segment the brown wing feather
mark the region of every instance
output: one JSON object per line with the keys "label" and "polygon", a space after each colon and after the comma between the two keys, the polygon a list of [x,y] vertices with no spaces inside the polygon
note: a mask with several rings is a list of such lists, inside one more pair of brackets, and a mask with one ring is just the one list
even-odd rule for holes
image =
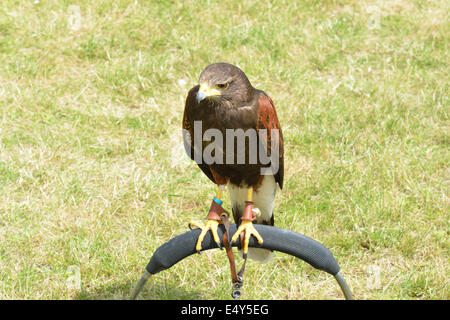
{"label": "brown wing feather", "polygon": [[258,120],[257,123],[257,129],[267,129],[267,143],[265,144],[270,154],[271,154],[271,143],[272,129],[278,129],[278,135],[274,135],[275,137],[278,136],[279,150],[279,167],[278,171],[275,175],[275,180],[279,185],[282,190],[283,185],[284,171],[284,151],[282,131],[272,99],[265,93],[261,93],[258,102],[259,105],[257,111]]}

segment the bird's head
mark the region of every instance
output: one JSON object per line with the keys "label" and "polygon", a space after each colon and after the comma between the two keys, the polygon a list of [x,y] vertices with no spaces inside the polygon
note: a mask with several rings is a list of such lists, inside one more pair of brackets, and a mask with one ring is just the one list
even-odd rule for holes
{"label": "bird's head", "polygon": [[197,94],[197,100],[199,103],[205,99],[212,100],[217,102],[226,100],[236,105],[250,100],[253,94],[254,89],[243,71],[236,66],[226,63],[215,63],[208,66],[201,72],[199,81],[200,87]]}

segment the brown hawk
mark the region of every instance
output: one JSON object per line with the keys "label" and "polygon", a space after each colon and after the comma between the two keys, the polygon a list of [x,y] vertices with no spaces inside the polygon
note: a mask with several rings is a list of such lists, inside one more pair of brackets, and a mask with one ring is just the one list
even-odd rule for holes
{"label": "brown hawk", "polygon": [[[266,262],[273,256],[271,251],[258,248],[248,248],[248,241],[251,235],[255,236],[260,244],[263,240],[251,223],[274,225],[273,210],[277,183],[282,189],[284,169],[283,138],[273,101],[266,93],[253,87],[244,72],[236,66],[226,63],[216,63],[208,66],[201,72],[199,83],[190,90],[186,99],[183,122],[185,148],[189,156],[195,161],[206,176],[219,187],[215,200],[220,205],[223,189],[228,185],[232,207],[233,217],[239,228],[232,238],[234,242],[242,232],[246,235],[242,252],[251,259]],[[217,233],[218,219],[209,219],[203,224],[191,222],[191,225],[202,229],[195,249],[201,251],[201,243],[206,233],[211,229],[215,241],[220,244]],[[244,140],[239,147],[235,143],[242,135]],[[219,143],[220,136],[226,140]],[[257,215],[251,218],[252,212]],[[209,150],[208,157],[204,155]]]}

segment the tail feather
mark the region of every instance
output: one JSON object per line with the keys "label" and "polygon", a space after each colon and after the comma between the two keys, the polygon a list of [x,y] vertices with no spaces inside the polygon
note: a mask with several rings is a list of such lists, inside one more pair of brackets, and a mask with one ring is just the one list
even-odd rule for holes
{"label": "tail feather", "polygon": [[[263,264],[267,263],[271,261],[273,257],[273,252],[270,250],[259,248],[249,248],[248,251],[247,255],[248,259],[253,260],[259,262]],[[238,253],[241,258],[243,258],[243,255],[242,250],[238,250]]]}

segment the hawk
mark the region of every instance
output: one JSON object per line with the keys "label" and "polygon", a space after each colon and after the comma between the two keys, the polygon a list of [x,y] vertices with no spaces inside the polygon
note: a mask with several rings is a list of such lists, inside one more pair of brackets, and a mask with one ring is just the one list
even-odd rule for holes
{"label": "hawk", "polygon": [[[273,208],[278,184],[281,190],[283,186],[284,164],[283,139],[280,125],[274,105],[271,99],[264,91],[254,88],[245,74],[240,68],[228,63],[215,63],[208,66],[201,72],[198,85],[191,88],[186,99],[182,125],[185,148],[190,157],[213,183],[217,185],[218,190],[211,207],[222,204],[223,190],[228,186],[231,202],[233,218],[239,227],[231,240],[236,241],[241,233],[244,233],[242,254],[250,259],[266,262],[272,258],[272,251],[260,248],[248,248],[249,238],[254,235],[261,244],[263,240],[252,223],[274,225]],[[202,229],[195,249],[200,252],[202,239],[208,231],[212,232],[214,240],[220,246],[217,228],[221,220],[211,213],[212,208],[205,223],[190,222],[190,225]],[[239,146],[234,145],[239,136],[244,137],[244,142]],[[220,136],[228,141],[217,143]],[[206,150],[211,152],[208,160],[205,155]]]}

